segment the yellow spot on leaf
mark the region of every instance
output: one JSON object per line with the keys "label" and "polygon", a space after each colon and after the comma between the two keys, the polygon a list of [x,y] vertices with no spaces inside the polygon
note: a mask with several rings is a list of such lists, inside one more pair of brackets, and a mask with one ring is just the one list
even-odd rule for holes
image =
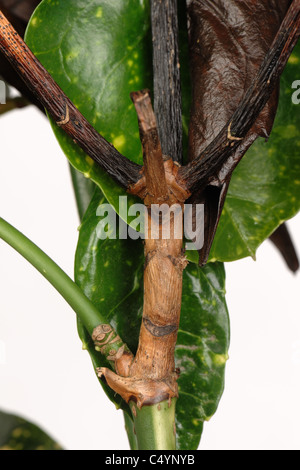
{"label": "yellow spot on leaf", "polygon": [[299,62],[299,57],[298,57],[295,55],[291,55],[290,60],[289,58],[289,63],[292,64],[298,64]]}
{"label": "yellow spot on leaf", "polygon": [[78,57],[79,55],[79,51],[77,50],[72,50],[72,52],[71,50],[67,56],[66,55],[66,60],[69,61],[74,59]]}
{"label": "yellow spot on leaf", "polygon": [[296,138],[298,137],[298,130],[296,126],[292,124],[291,124],[284,127],[282,126],[283,127],[279,130],[281,131],[280,133],[281,137],[285,139]]}
{"label": "yellow spot on leaf", "polygon": [[17,438],[21,436],[23,431],[22,432],[22,428],[17,428],[13,430],[12,435],[13,437]]}
{"label": "yellow spot on leaf", "polygon": [[126,139],[124,135],[120,135],[120,136],[114,138],[113,140],[113,144],[118,150],[122,150],[122,149],[126,142]]}
{"label": "yellow spot on leaf", "polygon": [[218,365],[216,366],[221,366],[225,364],[229,358],[228,354],[216,354],[215,356],[214,354],[213,360],[214,364]]}
{"label": "yellow spot on leaf", "polygon": [[85,159],[87,163],[91,166],[95,165],[94,164],[94,161],[88,156],[87,155]]}
{"label": "yellow spot on leaf", "polygon": [[102,7],[99,7],[96,12],[96,18],[102,18],[103,14],[103,10]]}

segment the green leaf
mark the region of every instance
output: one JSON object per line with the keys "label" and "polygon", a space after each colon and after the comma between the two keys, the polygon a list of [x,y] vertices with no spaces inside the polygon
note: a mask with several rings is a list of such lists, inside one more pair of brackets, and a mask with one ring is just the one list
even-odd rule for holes
{"label": "green leaf", "polygon": [[44,431],[34,424],[20,417],[0,411],[0,450],[62,450],[59,444],[55,442],[52,438],[47,435]]}
{"label": "green leaf", "polygon": [[262,139],[257,140],[247,153],[233,174],[224,209],[212,248],[210,258],[212,260],[231,261],[248,256],[255,258],[257,248],[276,230],[281,223],[293,217],[300,209],[300,161],[299,157],[300,141],[299,133],[300,123],[300,105],[293,104],[292,95],[295,91],[291,86],[300,74],[300,42],[291,57],[282,77],[279,107],[273,130],[267,143]]}
{"label": "green leaf", "polygon": [[[137,163],[142,163],[142,154],[136,113],[130,98],[130,91],[151,87],[151,55],[149,35],[150,27],[149,2],[145,0],[95,0],[87,2],[83,0],[73,0],[69,2],[62,0],[43,0],[36,10],[29,23],[26,35],[26,42],[41,62],[68,96],[97,131],[126,156]],[[91,160],[56,124],[52,122],[54,132],[64,152],[73,166],[100,187],[108,201],[117,209],[119,196],[125,192]]]}
{"label": "green leaf", "polygon": [[183,279],[183,292],[181,318],[175,355],[176,361],[176,366],[180,368],[179,387],[179,397],[176,409],[176,420],[178,448],[184,450],[197,449],[201,437],[204,421],[208,420],[215,413],[224,389],[225,364],[228,358],[228,353],[230,337],[230,331],[229,318],[225,298],[225,272],[223,263],[209,263],[204,269],[191,264],[185,269]]}

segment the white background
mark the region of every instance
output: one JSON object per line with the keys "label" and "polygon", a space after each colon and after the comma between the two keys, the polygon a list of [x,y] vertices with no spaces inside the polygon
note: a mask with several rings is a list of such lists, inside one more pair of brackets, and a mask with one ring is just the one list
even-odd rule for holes
{"label": "white background", "polygon": [[[41,425],[67,449],[128,449],[127,439],[124,429],[122,413],[115,410],[102,391],[94,374],[88,353],[83,351],[77,335],[74,313],[50,285],[25,261],[0,240],[0,408],[19,414]],[[231,321],[231,336],[230,359],[227,366],[225,391],[216,415],[205,426],[200,449],[255,450],[300,449],[300,343],[299,274],[295,276],[287,270],[281,258],[270,243],[266,242],[258,251],[256,264],[250,258],[227,265],[227,298]],[[73,273],[73,260],[77,239],[78,219],[67,164],[45,118],[31,107],[0,118],[1,153],[0,158],[0,215],[18,228],[44,250],[72,277]],[[299,215],[288,224],[300,251],[300,220]]]}

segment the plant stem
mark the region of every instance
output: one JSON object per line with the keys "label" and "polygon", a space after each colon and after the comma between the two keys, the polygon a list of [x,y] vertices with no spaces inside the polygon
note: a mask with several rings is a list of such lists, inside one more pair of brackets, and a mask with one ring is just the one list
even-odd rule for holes
{"label": "plant stem", "polygon": [[151,0],[151,22],[152,26],[153,60],[154,98],[154,109],[158,125],[158,132],[161,143],[163,153],[171,158],[175,161],[182,163],[182,113],[180,71],[179,56],[178,33],[177,0]]}
{"label": "plant stem", "polygon": [[134,419],[134,429],[136,434],[137,444],[137,450],[176,450],[175,414],[176,399],[172,399],[171,401],[164,401],[158,404],[150,406],[145,406],[138,410],[135,405],[131,402],[131,408]]}
{"label": "plant stem", "polygon": [[0,218],[0,238],[2,239],[18,252],[36,268],[53,286],[63,297],[77,314],[91,335],[95,327],[101,324],[106,324],[107,320],[99,312],[81,290],[62,269],[31,241],[25,236],[2,218]]}

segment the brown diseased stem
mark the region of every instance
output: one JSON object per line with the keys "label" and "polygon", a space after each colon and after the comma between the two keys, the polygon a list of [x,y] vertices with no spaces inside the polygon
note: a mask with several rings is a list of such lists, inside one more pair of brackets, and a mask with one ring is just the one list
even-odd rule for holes
{"label": "brown diseased stem", "polygon": [[[164,162],[154,116],[148,91],[142,91],[131,95],[137,111],[144,156],[144,168],[147,192],[144,196],[146,207],[147,228],[145,240],[144,293],[143,315],[137,352],[129,369],[128,377],[121,377],[106,369],[99,369],[100,376],[104,376],[108,384],[127,401],[134,400],[139,407],[160,402],[177,396],[177,373],[175,369],[175,363],[174,354],[180,317],[182,289],[182,274],[187,262],[182,250],[183,238],[183,204],[189,194],[181,190],[174,184],[177,167],[170,158]],[[157,210],[160,204],[160,209],[164,209],[163,214]]]}
{"label": "brown diseased stem", "polygon": [[[146,379],[147,377],[156,381],[165,380],[170,384],[170,388],[176,395],[174,353],[180,316],[182,288],[182,272],[187,263],[182,251],[182,238],[175,239],[174,234],[174,229],[177,223],[182,224],[182,208],[179,203],[177,213],[171,215],[170,222],[170,238],[164,240],[161,236],[158,240],[150,238],[145,241],[145,255],[146,259],[144,273],[144,309],[138,349],[131,370],[132,375]],[[148,230],[157,230],[161,232],[165,227],[165,223],[157,224],[153,221],[153,214],[148,216]]]}
{"label": "brown diseased stem", "polygon": [[[170,393],[176,394],[176,378],[174,358],[174,353],[180,316],[182,287],[182,273],[186,263],[185,258],[182,253],[182,243],[183,205],[186,195],[179,199],[172,194],[172,190],[168,186],[161,148],[149,94],[147,91],[132,96],[137,111],[144,154],[144,163],[146,183],[148,194],[145,199],[145,203],[148,208],[147,214],[148,222],[148,234],[145,240],[144,295],[144,304],[143,317],[137,353],[131,368],[131,374],[136,377],[158,381],[164,380],[170,385]],[[159,214],[157,205],[164,203],[165,214]],[[177,223],[179,228],[176,234]]]}
{"label": "brown diseased stem", "polygon": [[143,149],[144,173],[146,181],[146,185],[148,194],[144,204],[149,205],[152,203],[164,203],[168,198],[168,191],[165,174],[162,150],[157,128],[156,120],[151,103],[150,95],[148,90],[131,93],[131,98],[135,106],[138,118],[140,134]]}

